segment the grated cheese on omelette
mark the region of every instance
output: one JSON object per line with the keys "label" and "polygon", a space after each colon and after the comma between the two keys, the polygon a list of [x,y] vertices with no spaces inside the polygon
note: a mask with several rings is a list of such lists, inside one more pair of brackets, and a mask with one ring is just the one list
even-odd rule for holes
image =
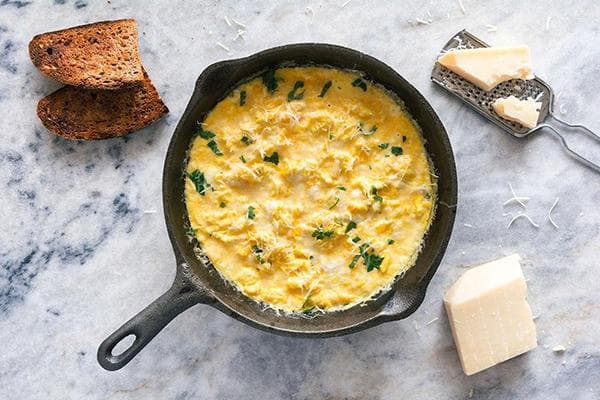
{"label": "grated cheese on omelette", "polygon": [[402,107],[381,87],[365,80],[353,72],[321,67],[291,67],[277,69],[270,79],[259,77],[242,84],[215,106],[200,126],[200,132],[193,141],[188,162],[185,195],[190,223],[205,254],[224,278],[230,281],[244,294],[273,308],[291,312],[340,309],[365,301],[391,284],[395,277],[411,268],[434,212],[436,184],[418,127]]}

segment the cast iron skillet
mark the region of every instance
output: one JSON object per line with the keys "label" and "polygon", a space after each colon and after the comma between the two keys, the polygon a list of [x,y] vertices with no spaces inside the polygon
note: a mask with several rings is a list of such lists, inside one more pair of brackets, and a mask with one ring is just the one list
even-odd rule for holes
{"label": "cast iron skillet", "polygon": [[[329,44],[307,43],[288,45],[269,49],[245,58],[219,62],[208,67],[198,78],[195,89],[186,109],[173,134],[166,157],[163,175],[163,202],[167,228],[176,258],[177,271],[174,283],[169,290],[114,332],[98,348],[98,362],[107,370],[121,369],[162,329],[176,316],[193,305],[200,303],[208,305],[254,327],[278,334],[308,337],[328,337],[356,332],[389,321],[403,319],[413,313],[423,301],[427,286],[441,261],[449,240],[454,222],[457,197],[457,180],[453,154],[447,134],[437,115],[422,95],[410,84],[391,68],[374,58],[354,50]],[[185,231],[189,223],[184,202],[184,171],[188,149],[197,125],[218,102],[240,83],[270,68],[290,64],[299,65],[323,65],[362,71],[368,79],[383,85],[403,100],[409,112],[421,127],[426,141],[426,147],[438,176],[438,190],[437,211],[416,263],[401,279],[397,279],[392,290],[378,295],[367,303],[341,311],[328,313],[311,318],[279,314],[247,298],[223,280],[211,264],[196,257],[198,243],[189,239]],[[118,342],[130,335],[136,336],[134,342],[121,354],[113,355],[112,351]]]}

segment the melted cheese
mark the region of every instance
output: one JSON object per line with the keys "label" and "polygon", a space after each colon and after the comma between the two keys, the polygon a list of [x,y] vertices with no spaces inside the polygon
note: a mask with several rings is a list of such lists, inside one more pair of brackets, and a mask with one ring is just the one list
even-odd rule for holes
{"label": "melted cheese", "polygon": [[[366,300],[390,285],[396,276],[412,266],[432,217],[436,190],[428,159],[418,127],[404,110],[383,88],[365,81],[366,91],[356,84],[357,74],[329,68],[296,68],[276,69],[277,89],[270,93],[260,77],[243,84],[215,106],[202,123],[202,129],[215,135],[196,136],[192,144],[186,172],[202,172],[207,183],[205,194],[199,193],[191,179],[186,180],[185,196],[189,219],[204,252],[224,278],[232,282],[246,295],[276,308],[291,312],[315,308],[329,310],[347,307]],[[367,249],[353,268],[349,267],[356,255],[360,255],[360,245]],[[333,82],[323,97],[319,96],[327,81]],[[249,218],[249,207],[253,208],[254,218]],[[351,220],[356,228],[347,232]],[[300,80],[304,85],[292,92]],[[274,152],[278,157],[278,164],[273,163]],[[214,154],[215,144],[222,155]]]}

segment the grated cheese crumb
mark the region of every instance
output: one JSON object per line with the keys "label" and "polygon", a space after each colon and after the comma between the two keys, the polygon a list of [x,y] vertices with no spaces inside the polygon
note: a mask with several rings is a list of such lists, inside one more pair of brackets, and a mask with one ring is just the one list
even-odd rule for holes
{"label": "grated cheese crumb", "polygon": [[563,345],[557,345],[552,348],[552,351],[555,353],[563,353],[567,350],[566,349]]}
{"label": "grated cheese crumb", "polygon": [[230,52],[231,52],[230,48],[229,48],[223,44],[219,42],[216,42],[217,45],[225,50],[225,51]]}
{"label": "grated cheese crumb", "polygon": [[245,40],[244,34],[245,36],[246,31],[239,29],[238,30],[236,36],[231,40],[235,41],[240,38],[241,38]]}
{"label": "grated cheese crumb", "polygon": [[415,20],[417,24],[427,25],[431,24],[431,21],[422,19],[420,18],[416,18]]}
{"label": "grated cheese crumb", "polygon": [[566,114],[567,112],[567,108],[566,110],[565,104],[560,104],[559,109],[559,110],[561,114]]}
{"label": "grated cheese crumb", "polygon": [[468,223],[467,223],[462,224],[466,227],[471,228],[473,228],[473,225],[472,225]]}
{"label": "grated cheese crumb", "polygon": [[489,24],[487,24],[486,27],[488,32],[497,32],[498,28],[496,26]]}
{"label": "grated cheese crumb", "polygon": [[458,3],[461,10],[463,14],[466,14],[466,10],[462,2],[462,0],[458,0]]}
{"label": "grated cheese crumb", "polygon": [[525,208],[526,208],[526,205],[522,202],[530,199],[526,197],[521,197],[517,196],[515,192],[511,183],[509,182],[508,184],[510,189],[513,196],[513,197],[505,202],[504,205],[506,205],[513,201],[515,201],[517,202]]}
{"label": "grated cheese crumb", "polygon": [[552,218],[551,214],[554,209],[558,203],[559,201],[559,199],[558,196],[550,209],[548,213],[548,219],[553,226],[558,229],[559,227]]}
{"label": "grated cheese crumb", "polygon": [[230,21],[226,15],[223,17],[228,26],[231,27],[232,25]]}
{"label": "grated cheese crumb", "polygon": [[150,209],[148,210],[144,210],[144,212],[142,213],[147,214],[153,214],[157,212],[156,210]]}
{"label": "grated cheese crumb", "polygon": [[314,16],[314,11],[312,7],[309,6],[305,8],[305,14],[308,15]]}
{"label": "grated cheese crumb", "polygon": [[242,28],[247,28],[247,26],[239,21],[233,18],[231,18],[231,21],[237,25]]}
{"label": "grated cheese crumb", "polygon": [[429,325],[435,322],[440,318],[437,317],[433,319],[426,323],[425,326]]}
{"label": "grated cheese crumb", "polygon": [[341,6],[343,8],[349,3],[350,3],[351,0],[348,0],[344,2]]}
{"label": "grated cheese crumb", "polygon": [[511,220],[507,226],[507,229],[509,229],[516,220],[522,217],[527,219],[535,228],[539,228],[539,225],[534,222],[527,214],[521,213],[511,219]]}
{"label": "grated cheese crumb", "polygon": [[550,26],[552,18],[551,16],[548,16],[546,20],[545,29],[547,31],[551,30],[550,29]]}

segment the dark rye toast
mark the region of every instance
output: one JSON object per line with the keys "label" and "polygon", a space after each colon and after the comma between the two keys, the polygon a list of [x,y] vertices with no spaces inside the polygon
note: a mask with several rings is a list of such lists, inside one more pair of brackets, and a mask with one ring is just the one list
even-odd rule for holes
{"label": "dark rye toast", "polygon": [[41,72],[50,77],[66,84],[89,89],[118,89],[141,84],[144,80],[142,65],[138,49],[137,23],[132,18],[112,21],[104,21],[36,35],[29,44],[29,52],[32,62]]}
{"label": "dark rye toast", "polygon": [[156,121],[168,113],[168,109],[150,80],[144,72],[144,79],[141,85],[121,90],[91,90],[70,86],[66,86],[41,99],[38,104],[37,113],[44,126],[57,135],[67,139],[76,140],[96,140],[122,136],[142,128]]}

